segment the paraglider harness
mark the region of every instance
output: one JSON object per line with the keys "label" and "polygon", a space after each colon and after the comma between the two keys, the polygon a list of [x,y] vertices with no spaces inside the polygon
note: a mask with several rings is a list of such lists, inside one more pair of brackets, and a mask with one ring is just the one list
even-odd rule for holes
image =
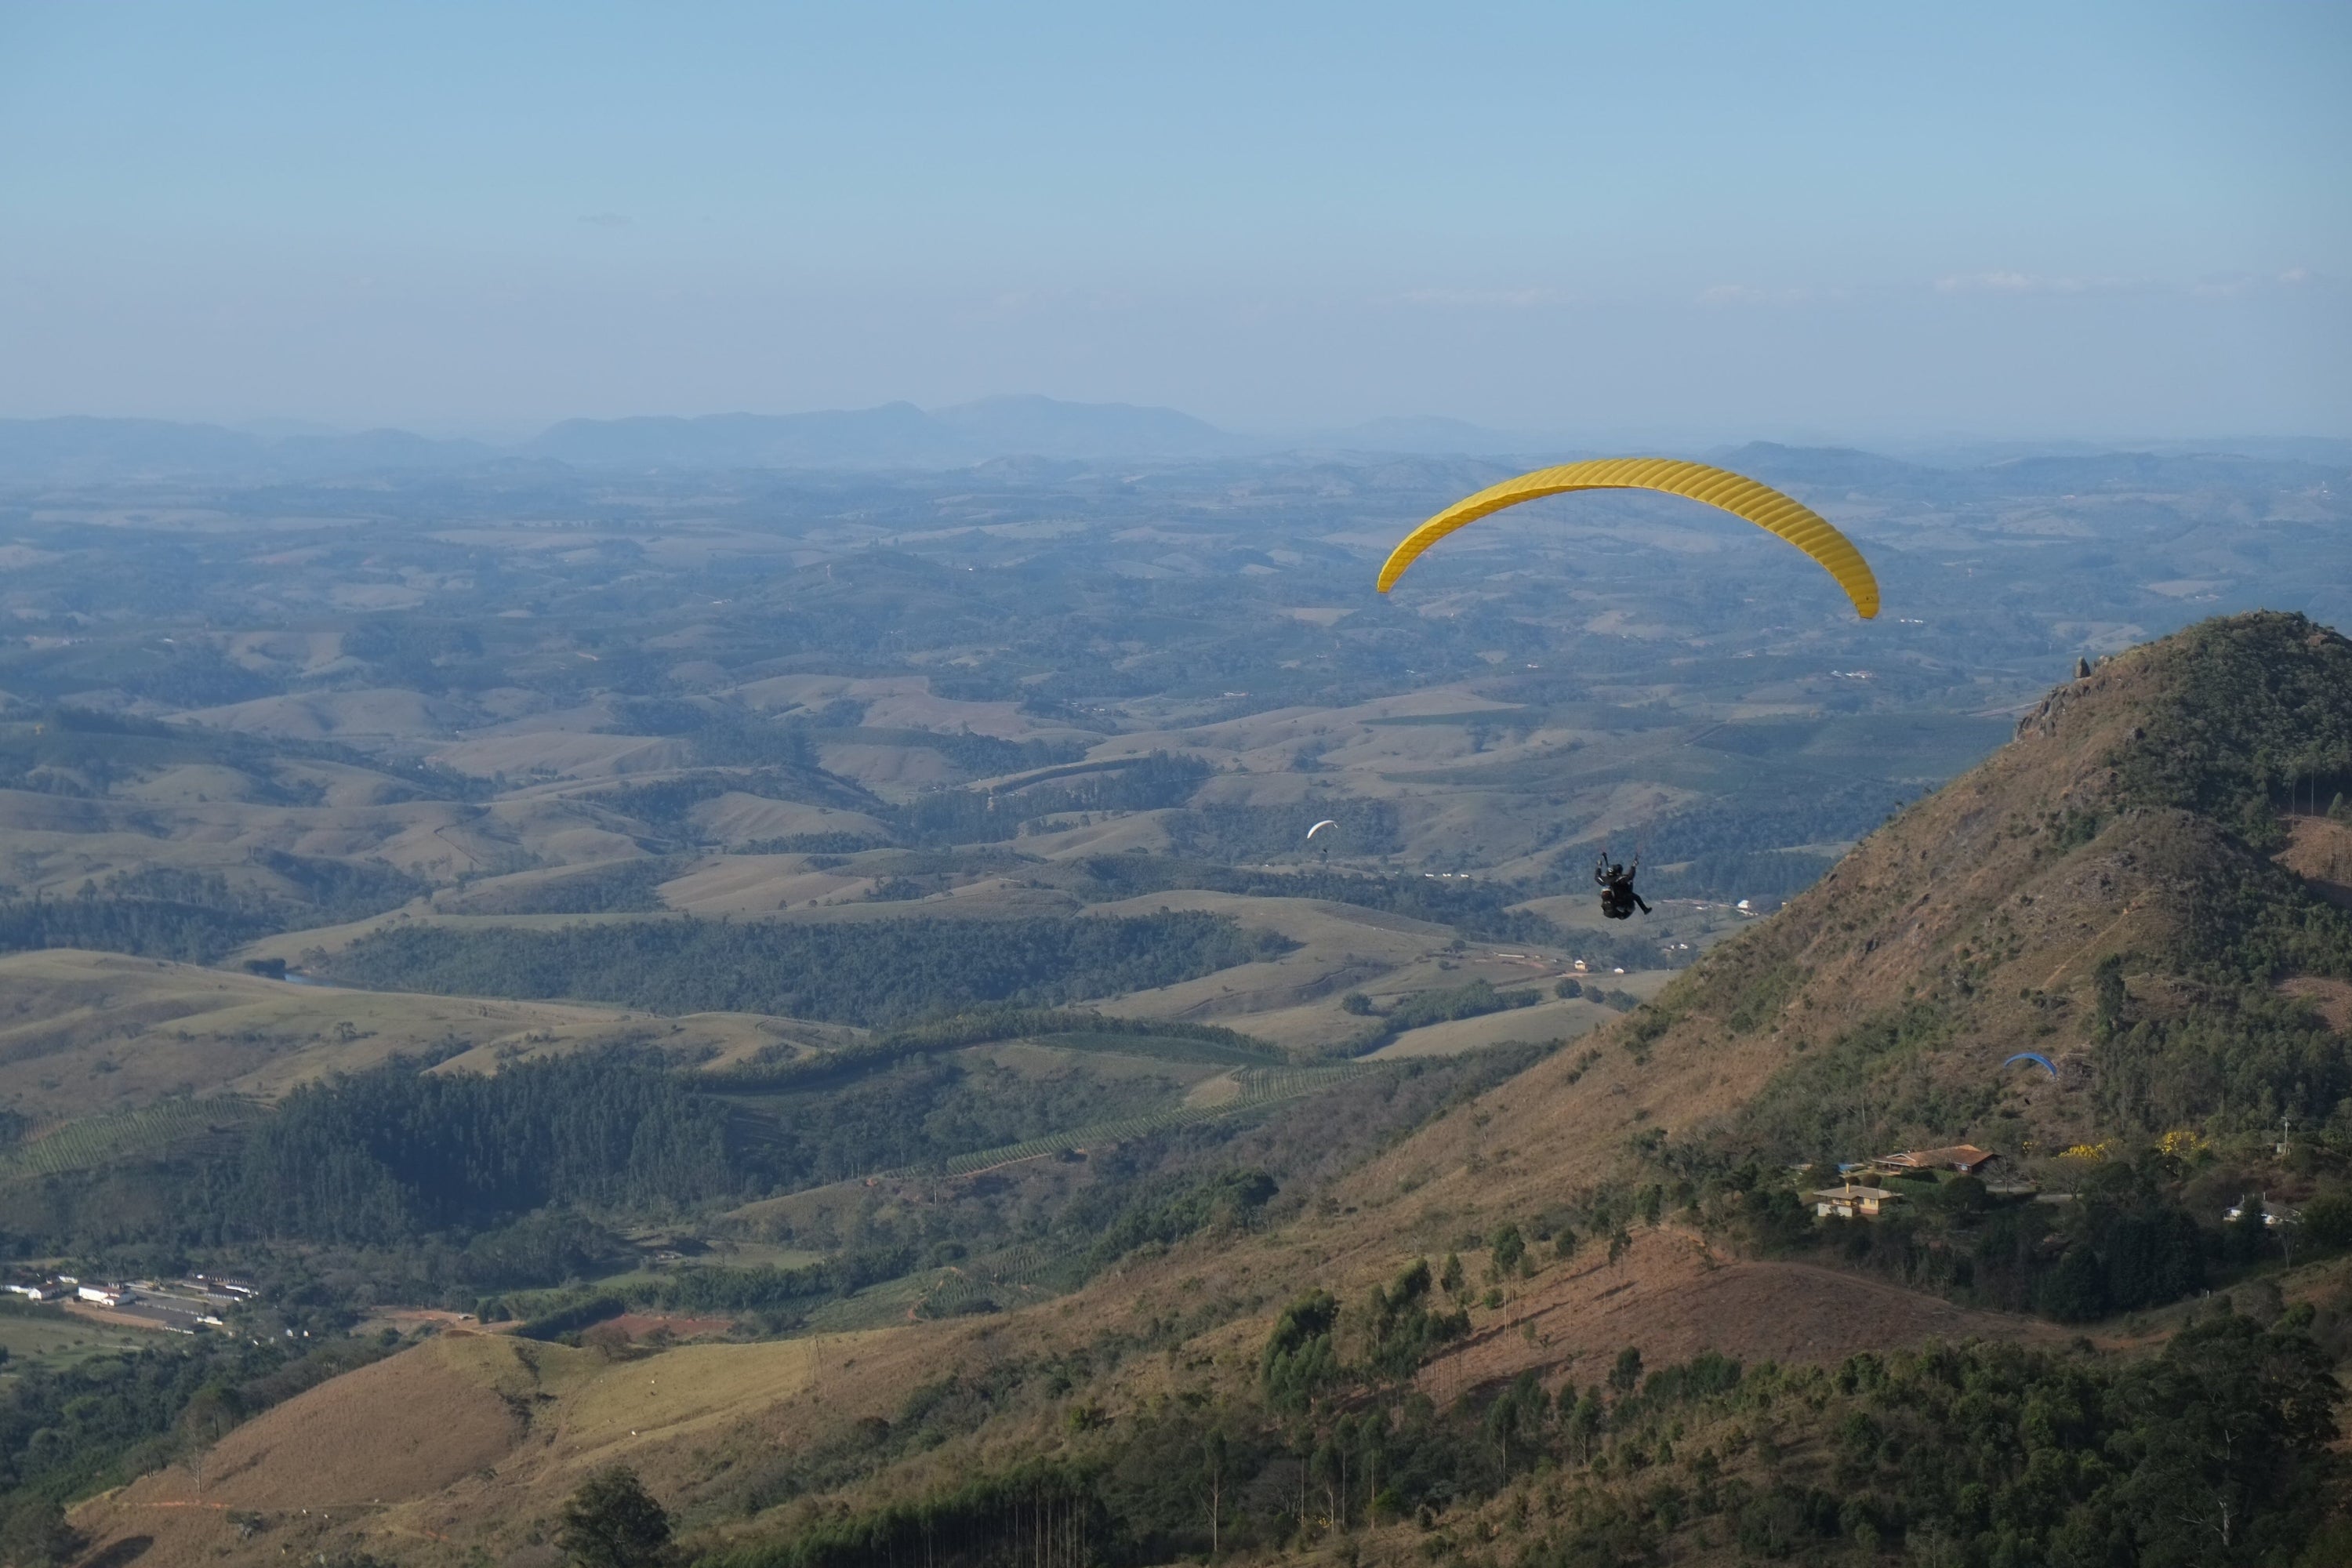
{"label": "paraglider harness", "polygon": [[1613,920],[1629,920],[1637,906],[1643,914],[1651,913],[1651,909],[1634,889],[1633,883],[1639,866],[1638,853],[1632,868],[1611,862],[1605,849],[1599,858],[1594,873],[1594,880],[1601,889],[1601,910],[1605,917]]}

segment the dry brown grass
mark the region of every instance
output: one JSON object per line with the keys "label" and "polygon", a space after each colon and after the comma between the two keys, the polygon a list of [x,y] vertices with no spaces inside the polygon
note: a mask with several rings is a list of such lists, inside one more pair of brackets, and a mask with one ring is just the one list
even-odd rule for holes
{"label": "dry brown grass", "polygon": [[2281,992],[2313,1004],[2333,1029],[2341,1034],[2352,1034],[2352,982],[2313,976],[2296,976],[2281,983]]}
{"label": "dry brown grass", "polygon": [[723,1335],[733,1327],[735,1320],[725,1317],[709,1317],[660,1313],[627,1312],[608,1321],[611,1324],[635,1340],[663,1331],[680,1340]]}
{"label": "dry brown grass", "polygon": [[2288,818],[2290,846],[2276,857],[2279,863],[2301,877],[2319,894],[2342,907],[2352,908],[2352,826],[2319,816],[2303,816]]}
{"label": "dry brown grass", "polygon": [[[866,1415],[894,1411],[928,1365],[921,1333],[834,1335],[761,1344],[698,1343],[614,1360],[593,1352],[485,1334],[445,1335],[311,1390],[235,1429],[205,1458],[201,1470],[177,1464],[81,1507],[75,1519],[99,1549],[137,1534],[154,1538],[146,1561],[161,1568],[211,1562],[276,1562],[289,1546],[355,1545],[403,1561],[453,1544],[503,1554],[527,1542],[587,1475],[614,1462],[635,1467],[659,1496],[679,1498],[710,1479],[711,1457],[802,1442]],[[260,1516],[267,1528],[241,1541],[230,1512]]]}
{"label": "dry brown grass", "polygon": [[1440,1398],[1535,1372],[1545,1381],[1596,1382],[1622,1348],[1636,1347],[1651,1367],[1682,1362],[1707,1349],[1747,1362],[1830,1363],[1864,1349],[1883,1352],[1932,1339],[2018,1340],[2057,1345],[2070,1336],[2053,1324],[2014,1315],[1969,1310],[1876,1280],[1802,1263],[1727,1258],[1694,1232],[1669,1227],[1640,1233],[1615,1263],[1596,1247],[1514,1288],[1500,1310],[1477,1310],[1472,1338],[1427,1366],[1419,1381]]}
{"label": "dry brown grass", "polygon": [[334,1072],[356,1071],[454,1040],[467,1045],[442,1070],[492,1070],[501,1060],[636,1039],[686,1055],[713,1050],[712,1066],[724,1066],[780,1042],[821,1047],[856,1039],[859,1030],[727,1013],[667,1018],[614,1008],[300,986],[236,973],[110,953],[47,950],[0,956],[0,1104],[40,1121],[136,1107],[170,1094],[230,1092],[269,1100]]}
{"label": "dry brown grass", "polygon": [[1450,1055],[1511,1041],[1571,1040],[1614,1021],[1619,1015],[1598,1004],[1580,998],[1547,1000],[1533,1006],[1440,1023],[1408,1031],[1370,1056],[1374,1060]]}
{"label": "dry brown grass", "polygon": [[[1397,915],[1321,900],[1255,898],[1198,889],[1176,889],[1096,906],[1087,912],[1101,917],[1143,914],[1163,910],[1229,915],[1247,926],[1272,930],[1301,945],[1277,958],[1244,964],[1165,987],[1132,994],[1106,1005],[1106,1011],[1135,1016],[1211,1020],[1290,1045],[1325,1046],[1361,1034],[1365,1021],[1344,1013],[1339,1004],[1348,990],[1412,989],[1408,977],[1419,969],[1433,977],[1420,984],[1457,984],[1473,976],[1467,972],[1436,981],[1438,963],[1455,936],[1450,929]],[[1526,977],[1525,970],[1503,965],[1493,972],[1504,980]]]}
{"label": "dry brown grass", "polygon": [[0,789],[0,832],[10,852],[10,881],[22,889],[70,896],[88,879],[102,883],[115,872],[166,868],[247,880],[257,851],[383,862],[438,882],[499,869],[521,853],[552,862],[588,863],[640,854],[633,840],[594,818],[588,809],[558,797],[518,796],[499,800],[486,810],[460,803],[411,800],[383,774],[313,767],[297,771],[327,790],[327,805],[294,806],[246,798],[250,784],[185,772],[148,781],[163,802],[122,797],[82,801]]}

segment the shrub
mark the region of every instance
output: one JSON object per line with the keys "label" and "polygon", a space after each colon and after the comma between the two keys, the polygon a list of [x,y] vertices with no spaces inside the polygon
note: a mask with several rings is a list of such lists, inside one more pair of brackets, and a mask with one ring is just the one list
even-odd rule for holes
{"label": "shrub", "polygon": [[2352,1194],[2333,1192],[2320,1194],[2303,1207],[2300,1226],[2303,1238],[2311,1245],[2326,1247],[2341,1247],[2352,1244]]}
{"label": "shrub", "polygon": [[557,1543],[578,1568],[653,1568],[661,1562],[672,1536],[671,1518],[647,1492],[634,1471],[618,1465],[591,1477],[568,1500],[562,1512]]}

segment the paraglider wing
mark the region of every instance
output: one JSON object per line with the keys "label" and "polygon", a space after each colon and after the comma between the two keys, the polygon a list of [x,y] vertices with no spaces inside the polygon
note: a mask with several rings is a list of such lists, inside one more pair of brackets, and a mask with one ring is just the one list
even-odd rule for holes
{"label": "paraglider wing", "polygon": [[2001,1064],[2004,1069],[2021,1061],[2030,1061],[2041,1067],[2054,1079],[2058,1077],[2055,1068],[2045,1057],[2034,1052],[2022,1052],[2012,1056]]}
{"label": "paraglider wing", "polygon": [[1380,573],[1377,588],[1385,595],[1416,559],[1439,540],[1465,525],[1519,502],[1580,490],[1611,489],[1643,489],[1690,498],[1735,514],[1796,545],[1822,565],[1847,594],[1862,618],[1874,618],[1880,608],[1879,590],[1873,571],[1851,541],[1805,505],[1751,479],[1707,465],[1666,458],[1606,458],[1537,470],[1490,487],[1433,515],[1394,548]]}
{"label": "paraglider wing", "polygon": [[1310,827],[1307,835],[1307,839],[1311,841],[1316,835],[1327,828],[1337,827],[1336,819],[1323,819]]}

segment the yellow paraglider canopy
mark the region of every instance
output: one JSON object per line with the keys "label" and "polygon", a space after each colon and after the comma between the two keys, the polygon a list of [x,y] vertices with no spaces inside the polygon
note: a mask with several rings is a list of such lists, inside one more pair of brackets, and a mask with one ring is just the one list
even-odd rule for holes
{"label": "yellow paraglider canopy", "polygon": [[1596,459],[1537,470],[1497,484],[1454,504],[1425,521],[1394,549],[1380,572],[1378,590],[1387,594],[1408,567],[1431,545],[1463,526],[1519,502],[1580,490],[1612,489],[1644,489],[1697,500],[1738,516],[1798,546],[1831,574],[1864,618],[1874,618],[1880,608],[1879,589],[1871,568],[1847,537],[1803,504],[1761,483],[1727,470],[1677,459],[1638,458]]}

